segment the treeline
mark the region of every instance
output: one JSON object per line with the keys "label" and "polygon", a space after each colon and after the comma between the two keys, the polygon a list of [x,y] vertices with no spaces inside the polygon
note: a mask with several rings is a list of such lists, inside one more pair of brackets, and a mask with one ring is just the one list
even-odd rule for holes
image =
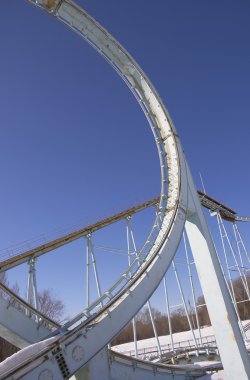
{"label": "treeline", "polygon": [[[232,281],[232,283],[227,283],[232,294],[232,285],[235,294],[236,302],[241,302],[237,305],[240,318],[242,320],[250,319],[250,301],[242,302],[248,299],[247,290],[248,290],[247,285],[250,290],[250,275],[246,275],[246,284],[244,286],[241,278],[237,278]],[[149,310],[145,307],[137,316],[135,320],[137,340],[145,339],[154,337],[154,333],[150,316]],[[171,313],[171,324],[173,333],[190,330],[188,319],[183,307]],[[152,309],[152,313],[158,336],[169,335],[169,328],[168,317],[163,313],[156,309]],[[203,295],[197,299],[197,310],[198,319],[200,327],[212,325],[211,324],[209,316]],[[112,342],[112,345],[116,345],[133,341],[134,340],[132,323],[129,323]],[[189,309],[189,317],[191,324],[194,329],[198,328],[196,314],[194,309]]]}
{"label": "treeline", "polygon": [[[232,283],[236,300],[238,302],[238,310],[241,321],[242,320],[250,319],[250,302],[240,302],[248,299],[247,290],[247,285],[250,289],[250,273],[246,278],[247,284],[244,286],[241,278],[234,279]],[[64,307],[63,303],[59,300],[53,297],[49,290],[46,290],[39,294],[39,300],[41,311],[53,319],[59,321],[62,315]],[[150,314],[148,308],[145,307],[137,316],[135,320],[136,324],[136,330],[137,340],[147,339],[153,337],[154,335]],[[180,308],[171,314],[171,324],[173,333],[184,331],[188,331],[190,328],[187,317],[183,308]],[[152,313],[158,336],[169,335],[169,325],[167,316],[158,310],[153,308]],[[200,296],[197,301],[197,305],[202,305],[197,308],[198,318],[200,326],[206,326],[211,324],[203,296]],[[134,341],[132,323],[129,323],[112,342],[113,345]],[[11,355],[18,350],[18,349],[0,337],[0,361]],[[194,309],[189,309],[189,317],[193,328],[196,329],[197,325],[196,314]],[[8,285],[7,276],[3,272],[0,276],[0,281]],[[231,284],[229,283],[229,287],[231,292]]]}

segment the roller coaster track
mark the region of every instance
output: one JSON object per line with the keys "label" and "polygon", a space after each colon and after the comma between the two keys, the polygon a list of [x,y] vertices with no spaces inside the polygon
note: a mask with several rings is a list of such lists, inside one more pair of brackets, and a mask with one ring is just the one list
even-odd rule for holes
{"label": "roller coaster track", "polygon": [[[30,258],[36,258],[51,251],[89,234],[127,217],[132,215],[148,207],[153,206],[158,207],[160,200],[160,196],[153,199],[109,217],[93,224],[58,237],[43,244],[38,245],[26,250],[26,245],[12,249],[8,249],[0,251],[0,272],[5,271],[30,260]],[[219,212],[223,219],[232,222],[238,221],[243,222],[250,222],[250,217],[242,217],[237,214],[238,213],[205,193],[197,191],[202,206],[213,212]],[[29,243],[30,246],[33,243]],[[3,258],[7,257],[7,259]]]}
{"label": "roller coaster track", "polygon": [[[1,379],[67,379],[96,357],[99,353],[110,341],[136,314],[156,289],[171,263],[179,244],[185,226],[196,264],[214,328],[217,341],[226,373],[243,380],[250,377],[250,367],[247,354],[234,314],[228,292],[215,255],[213,246],[196,191],[181,145],[179,137],[167,112],[155,89],[141,69],[126,51],[109,33],[81,8],[70,0],[28,0],[28,2],[45,11],[60,21],[86,41],[100,54],[104,57],[120,76],[134,95],[141,107],[152,130],[158,151],[161,171],[161,192],[159,202],[157,219],[160,223],[157,228],[154,223],[149,238],[151,243],[146,255],[139,255],[126,272],[119,278],[110,291],[104,295],[90,308],[71,323],[72,328],[44,341],[22,350],[1,367]],[[217,310],[213,310],[215,302]],[[26,261],[28,256],[21,258]]]}
{"label": "roller coaster track", "polygon": [[[93,233],[111,224],[115,223],[149,207],[155,206],[156,211],[161,197],[157,197],[153,199],[123,211],[85,227],[61,236],[40,245],[35,246],[31,249],[25,250],[25,246],[18,247],[14,250],[5,249],[1,251],[0,260],[0,270],[5,271],[30,260],[52,251],[64,245],[69,244],[75,240]],[[55,329],[61,327],[61,325],[55,322],[37,310],[10,289],[4,284],[0,283],[0,287],[6,296],[8,296],[12,304],[16,304],[24,310],[28,311],[31,315],[36,316],[39,321],[39,325],[44,324]],[[200,191],[198,191],[199,198],[202,206],[209,209],[211,211],[220,213],[221,217],[225,220],[232,222],[243,219],[236,214],[238,213],[210,196]],[[5,256],[9,256],[9,259],[3,260]],[[100,299],[98,299],[95,303],[96,304],[100,303]],[[248,221],[249,218],[244,218],[244,221]],[[33,243],[27,243],[28,246]],[[74,321],[78,318],[74,318],[73,321]]]}
{"label": "roller coaster track", "polygon": [[[59,237],[55,239],[39,245],[27,250],[26,245],[12,249],[2,250],[0,254],[0,271],[4,271],[29,260],[32,256],[32,258],[38,257],[59,247],[70,243],[82,237],[87,235],[129,216],[150,206],[155,205],[159,203],[160,199],[159,197],[153,199],[119,213],[88,226]],[[8,257],[5,261],[4,257]]]}
{"label": "roller coaster track", "polygon": [[[89,234],[127,217],[150,206],[158,206],[161,197],[157,197],[153,199],[109,217],[93,224],[58,237],[43,244],[33,246],[33,248],[27,249],[27,245],[21,246],[14,249],[9,249],[1,250],[0,255],[0,271],[5,271],[30,260],[30,258],[35,258],[60,247]],[[197,191],[202,206],[214,212],[219,212],[223,219],[232,222],[236,221],[245,222],[250,222],[250,217],[242,217],[237,214],[238,213],[205,193]],[[29,243],[30,246],[33,243]],[[3,258],[7,257],[7,259]]]}

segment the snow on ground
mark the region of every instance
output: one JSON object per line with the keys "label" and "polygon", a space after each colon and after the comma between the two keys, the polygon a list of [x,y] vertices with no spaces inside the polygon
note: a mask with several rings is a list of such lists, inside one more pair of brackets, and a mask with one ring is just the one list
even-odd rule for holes
{"label": "snow on ground", "polygon": [[[173,340],[176,344],[180,342],[188,341],[193,342],[193,336],[191,331],[187,331],[183,332],[175,333],[173,335]],[[148,338],[150,339],[146,339],[138,341],[137,344],[138,351],[145,349],[152,348],[156,347],[157,345],[156,338]],[[114,350],[121,353],[126,353],[133,352],[135,347],[134,346],[134,342],[128,342],[130,343],[119,344],[121,345],[112,346],[112,350]],[[205,338],[205,337],[214,336],[214,332],[212,326],[208,326],[208,327],[201,328],[201,336]],[[169,345],[171,344],[171,340],[170,335],[166,335],[168,336],[161,336],[159,337],[160,345],[162,346]],[[194,331],[196,338],[199,338],[199,335],[198,330],[194,330]]]}
{"label": "snow on ground", "polygon": [[[186,332],[173,333],[173,340],[176,348],[178,347],[178,343],[183,342],[190,341],[190,343],[193,343],[193,336],[191,331],[184,331]],[[150,348],[157,348],[157,342],[155,337],[138,341],[137,340],[137,344],[138,354],[140,351],[147,350]],[[129,355],[131,351],[133,355],[135,347],[134,342],[131,342],[113,346],[112,345],[112,350]],[[202,338],[204,338],[203,343],[207,342],[206,341],[206,337],[211,341],[214,336],[214,331],[212,326],[207,326],[200,329]],[[165,336],[159,336],[160,345],[163,346],[171,345],[171,339],[170,335]],[[250,350],[250,329],[246,333],[247,337],[246,341],[246,345]],[[194,330],[195,337],[199,339],[199,334],[198,330]],[[249,323],[250,321],[246,320],[247,321],[243,321],[243,326]]]}
{"label": "snow on ground", "polygon": [[[156,338],[150,338],[138,341],[137,342],[137,347],[138,353],[140,358],[146,359],[150,359],[150,355],[143,355],[143,352],[147,353],[148,350],[148,353],[151,349],[157,351],[157,343]],[[176,349],[179,343],[186,342],[186,346],[188,346],[189,342],[192,344],[194,343],[193,339],[193,335],[191,331],[185,331],[187,332],[173,333],[173,339]],[[130,355],[134,355],[135,349],[135,345],[133,341],[128,343],[120,344],[121,345],[112,346],[112,350],[125,354]],[[207,326],[200,329],[202,338],[204,338],[203,342],[206,343],[206,336],[208,340],[212,341],[214,337],[214,331],[212,326]],[[223,369],[215,373],[203,376],[198,380],[225,380]],[[166,336],[160,336],[159,340],[161,347],[171,345],[171,339],[170,335]],[[214,365],[218,364],[215,362],[204,361],[193,363],[196,365],[204,366],[213,364]],[[250,329],[246,333],[247,338],[245,342],[247,349],[250,349]],[[199,334],[198,330],[194,330],[195,337],[199,339]],[[249,324],[249,320],[243,322],[243,326]]]}
{"label": "snow on ground", "polygon": [[224,373],[224,371],[220,371],[211,375],[206,375],[199,378],[199,380],[225,380]]}
{"label": "snow on ground", "polygon": [[[41,353],[53,344],[59,338],[64,334],[60,334],[55,337],[50,338],[44,341],[33,344],[15,354],[9,358],[8,358],[0,364],[0,376],[11,369],[14,365],[18,365],[33,357],[34,354]],[[137,342],[138,353],[148,350],[157,348],[157,343],[155,338],[149,338]],[[192,345],[193,341],[193,336],[191,331],[182,332],[173,334],[173,339],[174,343],[178,345],[178,343],[184,342],[188,343],[189,340]],[[134,342],[130,342],[119,345],[112,346],[112,350],[129,355],[134,353]],[[214,336],[214,332],[212,326],[208,326],[200,329],[202,338],[207,338],[212,340]],[[224,371],[220,371],[211,375],[207,375],[200,378],[200,380],[224,380],[223,375]],[[171,339],[169,335],[167,336],[159,336],[160,345],[163,347],[171,344]],[[247,347],[250,348],[250,329],[246,333],[247,337],[246,342]],[[206,361],[193,363],[196,365],[205,366],[211,364],[211,362],[207,362]],[[199,338],[198,330],[194,330],[195,338]],[[244,321],[243,325],[247,324],[250,321]],[[217,364],[214,361],[213,364]]]}

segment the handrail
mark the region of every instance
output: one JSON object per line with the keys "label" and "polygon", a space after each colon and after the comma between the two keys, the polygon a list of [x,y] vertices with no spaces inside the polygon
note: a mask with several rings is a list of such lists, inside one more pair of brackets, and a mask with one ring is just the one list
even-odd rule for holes
{"label": "handrail", "polygon": [[[13,250],[13,256],[5,260],[0,262],[0,272],[15,267],[15,266],[27,261],[31,258],[38,257],[59,247],[67,244],[71,242],[96,231],[129,216],[150,206],[159,203],[160,197],[155,198],[141,204],[128,209],[112,216],[104,219],[80,229],[59,237],[55,239],[45,243],[37,246],[31,249],[26,250],[20,254],[15,255]],[[3,253],[11,255],[11,253],[7,248]],[[2,255],[0,250],[0,260]]]}
{"label": "handrail", "polygon": [[[123,211],[119,213],[82,228],[49,241],[43,244],[38,245],[31,249],[26,249],[20,254],[14,255],[18,248],[15,250],[8,249],[0,250],[0,272],[4,271],[29,260],[32,257],[38,257],[59,247],[96,231],[131,215],[146,208],[159,203],[161,197],[157,197],[146,202]],[[212,211],[219,212],[222,218],[229,221],[250,222],[250,217],[242,217],[237,214],[237,212],[226,206],[203,192],[198,190],[197,192],[199,196],[202,206]],[[1,261],[2,255],[10,255],[8,259]],[[26,247],[27,246],[22,246],[21,248]]]}
{"label": "handrail", "polygon": [[[38,329],[42,324],[46,323],[50,326],[51,326],[55,328],[60,328],[61,325],[57,322],[54,321],[33,307],[28,303],[20,297],[17,295],[5,285],[4,284],[0,282],[0,289],[1,289],[9,296],[17,302],[34,315],[38,317]],[[12,304],[11,300],[10,303]]]}

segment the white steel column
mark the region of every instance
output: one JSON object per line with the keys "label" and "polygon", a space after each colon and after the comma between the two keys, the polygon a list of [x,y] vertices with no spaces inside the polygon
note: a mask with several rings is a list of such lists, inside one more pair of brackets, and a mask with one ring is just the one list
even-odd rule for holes
{"label": "white steel column", "polygon": [[237,379],[246,380],[250,379],[250,364],[246,348],[240,331],[235,313],[227,287],[222,274],[207,224],[205,220],[197,194],[188,167],[187,169],[188,173],[189,191],[189,207],[188,214],[186,218],[186,229],[192,252],[210,317],[211,322],[213,326],[217,342],[225,372],[226,379]]}
{"label": "white steel column", "polygon": [[151,305],[149,300],[147,303],[148,308],[151,321],[154,334],[156,341],[157,347],[159,358],[163,357],[162,356],[162,353],[159,339],[157,331],[154,320],[152,312],[152,310]]}
{"label": "white steel column", "polygon": [[[192,295],[193,304],[195,312],[197,328],[199,333],[200,343],[201,345],[202,343],[202,339],[199,320],[197,309],[196,299],[194,287],[192,274],[191,270],[191,266],[189,258],[187,244],[186,239],[185,232],[183,232],[183,237],[185,252],[188,269],[188,272],[190,284]],[[195,326],[194,327],[195,329]]]}
{"label": "white steel column", "polygon": [[[248,263],[250,263],[250,260],[249,255],[243,240],[239,230],[236,223],[235,222],[233,226],[234,230],[235,236],[237,243],[237,245],[240,252],[241,250],[239,245],[241,244],[243,248],[243,250],[246,256]],[[237,237],[238,234],[238,239]]]}
{"label": "white steel column", "polygon": [[[182,301],[182,304],[184,308],[188,322],[191,333],[193,337],[194,343],[196,348],[198,348],[196,337],[194,332],[193,328],[188,311],[182,287],[179,277],[177,269],[175,263],[174,259],[172,262],[172,264],[173,268],[177,283],[180,293]],[[197,351],[197,356],[198,354],[198,349]]]}
{"label": "white steel column", "polygon": [[[88,239],[89,241],[89,245],[91,252],[92,263],[94,272],[95,279],[97,291],[99,298],[100,298],[102,294],[101,289],[101,287],[98,273],[96,261],[94,249],[92,241],[92,236],[91,233]],[[101,304],[103,304],[102,301]]]}
{"label": "white steel column", "polygon": [[[138,260],[138,253],[136,245],[132,228],[131,223],[131,216],[130,216],[126,218],[127,226],[127,243],[128,249],[129,265],[131,265],[131,253],[132,255],[130,248],[130,237],[132,240],[133,247],[134,251],[134,254]],[[148,301],[147,304],[151,321],[154,334],[156,341],[158,353],[159,357],[161,358],[162,354],[160,343],[155,323],[152,312],[150,301]],[[133,330],[134,338],[135,348],[136,358],[138,355],[137,346],[136,325],[134,317],[132,321],[133,325]],[[138,261],[138,265],[139,267],[139,263]]]}
{"label": "white steel column", "polygon": [[223,249],[225,260],[227,268],[228,276],[228,281],[230,282],[230,286],[231,290],[230,293],[235,310],[237,316],[238,322],[240,326],[241,332],[245,340],[246,336],[240,317],[237,303],[234,289],[232,276],[228,258],[225,244],[224,239],[226,237],[225,232],[223,236],[222,227],[222,220],[218,212],[217,214],[217,218],[220,235]]}
{"label": "white steel column", "polygon": [[[133,235],[131,225],[131,216],[128,216],[126,219],[126,231],[127,243],[128,261],[129,267],[131,264],[131,256],[130,241],[131,236],[134,247],[134,252],[136,255],[137,257],[137,252]],[[133,334],[134,343],[135,357],[138,358],[137,336],[136,323],[135,316],[132,320],[132,324]],[[139,263],[138,261],[138,265],[139,267]],[[132,274],[129,275],[132,276]]]}
{"label": "white steel column", "polygon": [[[89,307],[90,303],[90,266],[92,261],[92,264],[94,273],[96,286],[98,297],[100,298],[102,294],[101,291],[101,287],[98,273],[95,255],[94,249],[92,241],[92,234],[90,233],[85,237],[87,238],[86,255],[86,299],[87,307]],[[101,300],[101,305],[103,305],[103,303]],[[90,259],[91,257],[91,261],[90,263]]]}
{"label": "white steel column", "polygon": [[[37,288],[36,275],[36,271],[35,264],[36,260],[35,258],[31,258],[28,263],[29,267],[28,279],[27,296],[27,302],[31,305],[36,309],[38,308],[38,297]],[[30,313],[28,310],[25,314],[30,315]]]}
{"label": "white steel column", "polygon": [[169,331],[171,342],[172,351],[174,352],[174,347],[173,334],[172,329],[171,316],[170,312],[169,301],[167,287],[166,278],[166,274],[163,279],[164,288],[165,296],[165,300],[166,304],[167,312],[168,321]]}
{"label": "white steel column", "polygon": [[86,306],[89,307],[90,303],[90,259],[91,245],[90,241],[91,237],[91,234],[88,234],[87,237],[86,255]]}
{"label": "white steel column", "polygon": [[[237,260],[237,258],[230,240],[226,229],[220,214],[218,213],[217,217],[218,219],[219,226],[221,233],[221,239],[225,238],[228,244],[230,251],[235,263],[235,267],[236,267],[239,273],[240,277],[242,281],[242,284],[245,289],[247,295],[249,300],[250,296],[249,291],[247,283],[246,278],[244,275],[244,272],[242,272],[243,266],[243,264],[240,266]],[[232,269],[231,266],[227,269],[231,270]],[[241,255],[239,255],[240,257],[241,259]],[[236,242],[237,244],[237,239]],[[222,228],[222,232],[221,230]],[[223,234],[224,232],[224,236]]]}

